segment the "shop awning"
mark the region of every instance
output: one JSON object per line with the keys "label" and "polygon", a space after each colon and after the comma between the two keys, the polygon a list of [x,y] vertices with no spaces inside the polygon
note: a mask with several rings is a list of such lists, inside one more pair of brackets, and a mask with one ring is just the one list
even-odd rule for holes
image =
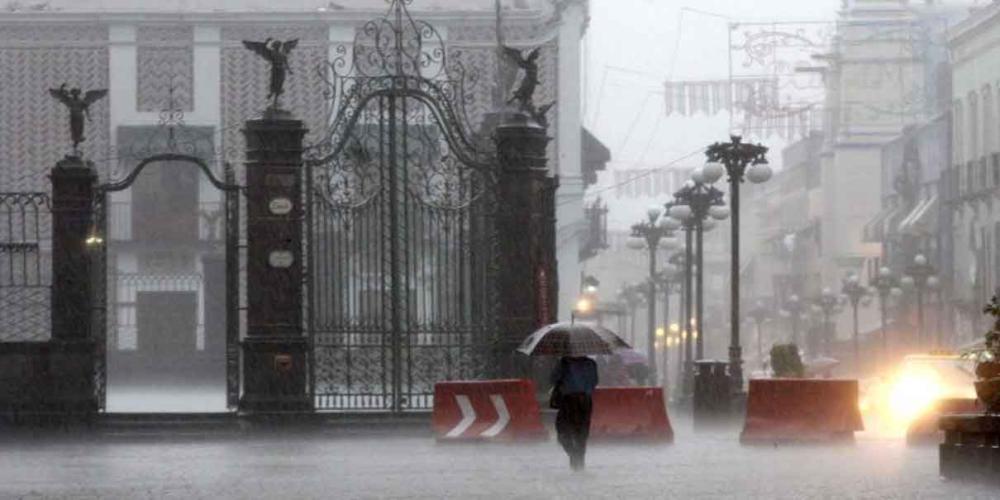
{"label": "shop awning", "polygon": [[863,230],[863,241],[873,243],[882,242],[893,224],[898,220],[899,213],[901,212],[900,208],[896,206],[885,207],[872,219],[866,224]]}
{"label": "shop awning", "polygon": [[899,228],[899,232],[903,234],[917,235],[930,234],[935,231],[938,200],[938,194],[933,194],[922,199],[910,213],[900,223]]}

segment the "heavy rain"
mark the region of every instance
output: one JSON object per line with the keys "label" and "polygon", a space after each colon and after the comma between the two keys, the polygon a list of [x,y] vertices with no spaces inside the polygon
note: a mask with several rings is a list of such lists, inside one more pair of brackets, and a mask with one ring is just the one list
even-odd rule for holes
{"label": "heavy rain", "polygon": [[255,498],[610,498],[997,498],[1000,455],[1000,52],[1000,2],[984,0],[160,0],[0,0],[0,499]]}

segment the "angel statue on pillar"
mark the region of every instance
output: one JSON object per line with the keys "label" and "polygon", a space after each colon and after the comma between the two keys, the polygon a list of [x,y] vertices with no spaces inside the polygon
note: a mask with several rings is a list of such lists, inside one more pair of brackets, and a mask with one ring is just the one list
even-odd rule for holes
{"label": "angel statue on pillar", "polygon": [[534,96],[536,89],[540,83],[539,76],[538,60],[540,55],[540,48],[534,48],[525,55],[522,51],[509,47],[501,45],[502,52],[506,58],[519,68],[524,74],[517,89],[513,93],[507,104],[517,103],[519,109],[530,116],[544,127],[548,127],[547,113],[554,106],[555,102],[538,107],[534,104]]}
{"label": "angel statue on pillar", "polygon": [[70,117],[70,129],[74,156],[79,156],[79,144],[84,141],[85,120],[90,121],[89,109],[90,105],[107,95],[108,91],[105,89],[91,90],[84,93],[78,88],[67,89],[67,84],[63,83],[58,89],[49,89],[49,93],[69,109]]}
{"label": "angel statue on pillar", "polygon": [[298,39],[283,41],[268,38],[262,42],[242,41],[243,45],[269,62],[271,66],[270,84],[268,98],[272,99],[272,108],[276,110],[279,108],[279,98],[284,92],[284,83],[287,75],[292,73],[289,61],[289,53],[297,47]]}

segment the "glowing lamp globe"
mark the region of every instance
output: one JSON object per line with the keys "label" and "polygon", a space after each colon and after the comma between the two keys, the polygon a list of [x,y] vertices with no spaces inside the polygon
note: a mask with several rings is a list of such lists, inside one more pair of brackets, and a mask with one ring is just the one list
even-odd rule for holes
{"label": "glowing lamp globe", "polygon": [[727,206],[718,205],[710,208],[709,211],[709,215],[713,218],[717,220],[724,220],[728,218],[730,214],[730,208]]}
{"label": "glowing lamp globe", "polygon": [[693,170],[690,177],[692,181],[693,181],[697,184],[701,184],[705,182],[702,169],[698,168]]}
{"label": "glowing lamp globe", "polygon": [[646,243],[644,239],[637,237],[630,237],[626,243],[627,247],[634,250],[641,250],[646,248]]}
{"label": "glowing lamp globe", "polygon": [[675,205],[670,208],[669,214],[672,218],[683,221],[689,219],[693,213],[689,205]]}
{"label": "glowing lamp globe", "polygon": [[722,177],[725,172],[724,166],[718,162],[708,162],[701,168],[701,174],[704,182],[708,184],[712,184],[718,181]]}
{"label": "glowing lamp globe", "polygon": [[772,177],[773,171],[766,163],[752,165],[747,172],[747,179],[752,183],[759,184],[767,181]]}

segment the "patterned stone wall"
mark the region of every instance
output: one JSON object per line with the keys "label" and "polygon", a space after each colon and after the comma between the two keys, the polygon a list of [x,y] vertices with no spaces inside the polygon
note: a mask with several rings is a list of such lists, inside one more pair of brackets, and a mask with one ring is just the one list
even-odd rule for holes
{"label": "patterned stone wall", "polygon": [[[108,88],[108,55],[106,27],[76,24],[63,26],[30,26],[0,25],[0,191],[49,191],[47,175],[56,162],[71,150],[68,114],[64,107],[50,96],[47,89],[58,87],[63,82],[86,89]],[[109,102],[105,99],[92,106],[91,119],[86,128],[86,142],[82,145],[85,156],[96,161],[101,177],[106,176],[109,153]]]}
{"label": "patterned stone wall", "polygon": [[170,89],[172,85],[174,105],[184,111],[193,111],[193,28],[189,26],[144,26],[137,29],[137,109],[141,112],[158,112],[165,108],[169,100]]}

